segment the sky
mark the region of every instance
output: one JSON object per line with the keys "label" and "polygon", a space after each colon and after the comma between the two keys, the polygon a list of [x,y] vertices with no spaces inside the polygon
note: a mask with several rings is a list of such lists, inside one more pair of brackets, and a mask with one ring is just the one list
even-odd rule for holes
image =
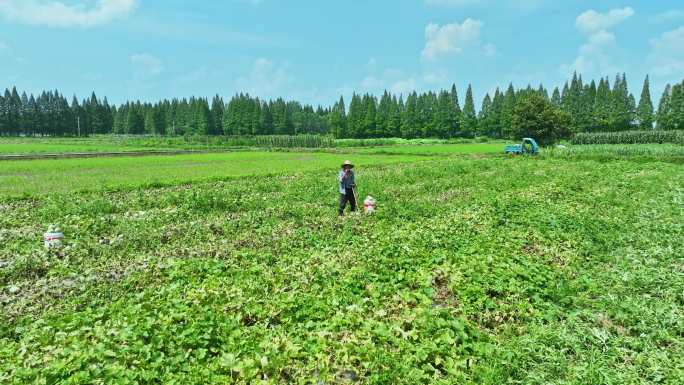
{"label": "sky", "polygon": [[471,82],[477,103],[487,93],[513,82],[515,87],[544,84],[549,90],[564,83],[576,71],[588,80],[626,72],[631,92],[638,98],[645,75],[650,75],[652,96],[656,102],[666,84],[684,80],[684,3],[680,0],[586,0],[347,0],[343,1],[305,0],[0,0],[0,88],[12,87],[35,93],[48,88],[83,98],[93,92],[118,104],[127,100],[156,101],[164,98],[220,95],[227,98],[241,91],[264,98],[282,97],[307,103],[329,105],[343,95],[348,102],[352,92],[381,94],[385,89],[395,93],[437,90],[456,84],[462,97]]}

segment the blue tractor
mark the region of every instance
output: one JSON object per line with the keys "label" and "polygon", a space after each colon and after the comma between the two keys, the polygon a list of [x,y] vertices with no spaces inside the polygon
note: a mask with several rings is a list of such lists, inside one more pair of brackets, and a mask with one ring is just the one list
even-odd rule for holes
{"label": "blue tractor", "polygon": [[523,138],[522,143],[520,144],[507,145],[504,150],[504,154],[527,154],[536,155],[539,151],[539,147],[534,139],[530,138]]}

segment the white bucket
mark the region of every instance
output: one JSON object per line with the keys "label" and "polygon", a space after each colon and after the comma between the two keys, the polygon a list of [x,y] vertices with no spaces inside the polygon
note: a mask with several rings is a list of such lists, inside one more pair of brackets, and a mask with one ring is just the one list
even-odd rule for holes
{"label": "white bucket", "polygon": [[63,239],[64,239],[64,235],[59,228],[57,228],[50,226],[47,231],[44,235],[44,246],[48,249],[53,248],[57,248],[61,247]]}
{"label": "white bucket", "polygon": [[367,214],[373,213],[375,211],[376,207],[376,201],[371,196],[367,196],[365,200],[364,201],[364,212]]}

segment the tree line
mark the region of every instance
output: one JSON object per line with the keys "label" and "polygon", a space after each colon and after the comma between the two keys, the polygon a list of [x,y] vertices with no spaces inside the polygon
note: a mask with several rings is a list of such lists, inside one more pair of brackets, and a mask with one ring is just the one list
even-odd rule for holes
{"label": "tree line", "polygon": [[610,132],[640,129],[684,129],[684,83],[666,86],[656,112],[652,102],[648,76],[644,81],[638,103],[628,89],[626,75],[618,74],[612,83],[608,77],[586,83],[576,74],[561,88],[556,87],[550,93],[544,86],[515,89],[511,83],[505,90],[497,88],[492,94],[485,94],[479,109],[475,108],[472,87],[468,86],[462,105],[455,85],[446,90],[396,95],[385,91],[379,98],[370,94],[353,94],[348,105],[342,97],[330,107],[308,105],[282,99],[265,100],[242,93],[235,95],[226,103],[221,97],[162,100],[156,103],[128,102],[119,106],[110,105],[107,98],[100,99],[94,94],[80,102],[74,95],[70,103],[59,91],[46,91],[37,96],[20,93],[13,87],[0,96],[0,136],[84,136],[92,134],[213,135],[273,135],[328,134],[340,138],[370,138],[393,137],[413,138],[436,137],[443,138],[485,136],[496,138],[508,138],[515,135],[513,121],[515,108],[530,95],[537,95],[568,116],[570,132]]}

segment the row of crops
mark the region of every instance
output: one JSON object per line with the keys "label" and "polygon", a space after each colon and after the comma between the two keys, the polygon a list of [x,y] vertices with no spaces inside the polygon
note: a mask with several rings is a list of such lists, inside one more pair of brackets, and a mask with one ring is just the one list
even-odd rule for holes
{"label": "row of crops", "polygon": [[298,135],[294,136],[286,135],[266,135],[262,136],[198,136],[168,137],[150,136],[144,137],[134,136],[113,136],[114,140],[131,145],[143,145],[156,146],[160,145],[171,146],[188,146],[195,147],[199,146],[214,147],[247,147],[302,148],[311,148],[334,147],[335,142],[333,138],[327,136],[313,135]]}
{"label": "row of crops", "polygon": [[647,131],[634,131],[612,132],[588,133],[579,133],[574,136],[572,140],[572,144],[586,145],[589,144],[646,144],[663,143],[684,144],[684,131],[680,130],[649,130]]}
{"label": "row of crops", "polygon": [[547,148],[542,153],[542,157],[549,158],[569,159],[578,160],[589,160],[606,161],[620,159],[628,159],[634,161],[647,161],[666,162],[680,164],[684,164],[684,146],[664,143],[666,144],[602,144],[573,146],[566,148]]}
{"label": "row of crops", "polygon": [[270,135],[248,136],[201,136],[167,137],[152,136],[142,137],[138,135],[134,136],[114,136],[113,139],[132,144],[142,144],[175,146],[182,145],[217,147],[251,147],[274,148],[319,148],[348,147],[369,147],[399,145],[462,143],[484,143],[489,142],[489,138],[483,137],[472,139],[461,139],[455,140],[433,139],[426,138],[418,139],[388,138],[346,139],[336,139],[332,136],[303,134],[305,135]]}
{"label": "row of crops", "polygon": [[312,135],[299,135],[295,136],[280,135],[276,136],[255,136],[256,144],[259,147],[299,148],[313,148],[334,147],[334,139],[328,136]]}

